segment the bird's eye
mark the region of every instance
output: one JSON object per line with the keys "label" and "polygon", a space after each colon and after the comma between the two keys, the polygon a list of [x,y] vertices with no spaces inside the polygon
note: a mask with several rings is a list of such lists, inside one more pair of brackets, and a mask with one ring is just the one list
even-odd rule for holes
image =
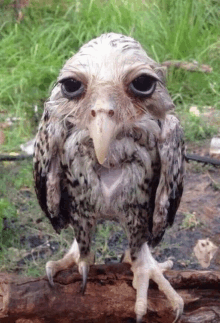
{"label": "bird's eye", "polygon": [[79,96],[84,92],[84,88],[83,83],[73,78],[67,78],[69,79],[65,79],[61,81],[60,80],[61,86],[61,88],[63,95],[69,99],[71,99]]}
{"label": "bird's eye", "polygon": [[157,80],[153,77],[148,75],[142,74],[133,80],[130,84],[130,90],[136,95],[141,97],[145,97],[149,96],[155,91],[156,85]]}

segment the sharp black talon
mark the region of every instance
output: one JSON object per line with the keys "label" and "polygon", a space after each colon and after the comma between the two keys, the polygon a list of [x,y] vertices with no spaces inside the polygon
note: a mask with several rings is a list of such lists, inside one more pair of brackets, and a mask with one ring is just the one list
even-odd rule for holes
{"label": "sharp black talon", "polygon": [[125,253],[123,253],[120,259],[120,263],[123,263],[123,261],[125,257]]}
{"label": "sharp black talon", "polygon": [[89,269],[87,265],[83,265],[82,268],[82,281],[81,292],[83,296],[86,290],[87,281],[88,273]]}
{"label": "sharp black talon", "polygon": [[52,269],[49,267],[46,268],[46,273],[48,278],[49,284],[51,287],[54,287],[54,283],[53,278]]}
{"label": "sharp black talon", "polygon": [[136,323],[142,323],[142,316],[138,315],[137,315],[136,319]]}
{"label": "sharp black talon", "polygon": [[172,322],[175,323],[177,323],[179,320],[181,316],[178,311],[175,318],[176,319]]}
{"label": "sharp black talon", "polygon": [[173,323],[177,323],[181,317],[183,312],[183,307],[179,307],[177,311],[176,312],[176,316],[174,321],[173,322]]}

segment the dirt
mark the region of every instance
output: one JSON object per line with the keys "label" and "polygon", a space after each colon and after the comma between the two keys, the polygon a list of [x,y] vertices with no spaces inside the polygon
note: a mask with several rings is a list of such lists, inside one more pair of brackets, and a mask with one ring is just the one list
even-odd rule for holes
{"label": "dirt", "polygon": [[[195,255],[194,248],[199,240],[204,240],[209,239],[216,247],[220,247],[220,168],[216,168],[209,165],[205,165],[194,162],[189,162],[186,166],[186,171],[184,191],[180,206],[176,215],[174,224],[165,234],[162,243],[155,249],[154,254],[158,260],[164,260],[168,257],[173,258],[175,269],[207,269],[220,270],[220,248],[216,249],[215,255],[207,268],[202,267]],[[203,156],[209,157],[209,150],[210,140],[202,142],[199,147],[198,144],[192,143],[187,147],[187,152]]]}
{"label": "dirt", "polygon": [[[182,200],[173,225],[172,228],[168,229],[161,244],[155,248],[154,253],[158,260],[165,260],[169,257],[173,258],[175,269],[182,269],[186,268],[191,269],[202,269],[196,257],[193,249],[199,240],[204,240],[208,238],[212,242],[218,247],[220,243],[220,192],[213,187],[213,177],[216,182],[220,183],[220,171],[212,169],[201,174],[196,172],[188,171],[185,180],[185,188]],[[218,249],[208,268],[217,270],[220,269],[220,250]]]}
{"label": "dirt", "polygon": [[[203,166],[195,162],[190,162],[187,166],[184,194],[178,211],[173,226],[167,230],[162,241],[152,252],[158,261],[164,261],[168,258],[172,259],[174,263],[174,269],[203,269],[195,255],[194,248],[199,240],[204,240],[208,238],[215,246],[220,247],[220,168],[215,168],[212,166]],[[60,246],[55,234],[52,239],[45,229],[41,230],[40,226],[47,220],[40,214],[34,222],[34,229],[36,229],[36,235],[32,231],[28,234],[30,226],[21,225],[18,221],[4,220],[4,230],[12,229],[17,230],[19,225],[26,234],[20,236],[20,248],[23,250],[17,260],[16,272],[22,272],[21,268],[28,261],[36,262],[38,258],[43,259],[43,263],[58,253]],[[122,253],[128,246],[127,240],[122,230],[117,225],[117,229],[110,230],[108,237],[103,238],[108,252],[104,253],[103,258],[102,240],[99,240],[98,248],[94,238],[96,250],[96,255],[100,262],[118,262]],[[218,248],[213,258],[208,269],[220,270],[220,248]],[[200,147],[193,145],[189,148],[189,152],[204,155],[208,155],[208,148],[205,144]],[[26,199],[35,199],[34,193],[26,193]]]}

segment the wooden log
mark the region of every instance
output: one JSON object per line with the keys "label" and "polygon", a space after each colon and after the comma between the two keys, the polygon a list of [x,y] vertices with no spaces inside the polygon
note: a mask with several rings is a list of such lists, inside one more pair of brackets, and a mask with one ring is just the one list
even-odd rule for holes
{"label": "wooden log", "polygon": [[[36,278],[25,277],[1,273],[0,276],[0,323],[38,323],[53,322],[57,323],[82,322],[102,322],[104,323],[135,322],[134,306],[136,293],[132,286],[132,273],[128,264],[111,264],[109,265],[97,265],[91,266],[87,285],[87,289],[83,297],[80,292],[81,277],[75,269],[63,271],[55,277],[55,288],[51,288],[46,277]],[[197,323],[220,322],[220,272],[214,271],[174,271],[168,270],[165,275],[177,292],[183,297],[185,305],[183,314],[180,321],[182,323]],[[174,319],[174,314],[171,306],[162,292],[159,291],[154,283],[151,283],[148,295],[148,311],[146,316],[144,317],[143,322],[157,323],[171,323]]]}

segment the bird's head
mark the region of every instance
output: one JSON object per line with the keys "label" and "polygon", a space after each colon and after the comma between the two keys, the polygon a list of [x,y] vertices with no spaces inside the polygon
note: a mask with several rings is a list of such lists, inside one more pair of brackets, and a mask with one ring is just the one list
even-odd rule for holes
{"label": "bird's head", "polygon": [[119,131],[133,125],[145,115],[147,114],[152,118],[159,120],[165,119],[166,112],[174,107],[171,99],[163,83],[163,74],[161,68],[148,56],[139,43],[130,37],[124,36],[119,34],[109,33],[92,40],[86,44],[71,58],[66,62],[60,73],[57,84],[52,92],[48,107],[52,109],[54,115],[58,117],[66,118],[80,129],[87,129],[93,141],[95,152],[99,163],[102,165],[108,153],[110,143],[116,136]]}

